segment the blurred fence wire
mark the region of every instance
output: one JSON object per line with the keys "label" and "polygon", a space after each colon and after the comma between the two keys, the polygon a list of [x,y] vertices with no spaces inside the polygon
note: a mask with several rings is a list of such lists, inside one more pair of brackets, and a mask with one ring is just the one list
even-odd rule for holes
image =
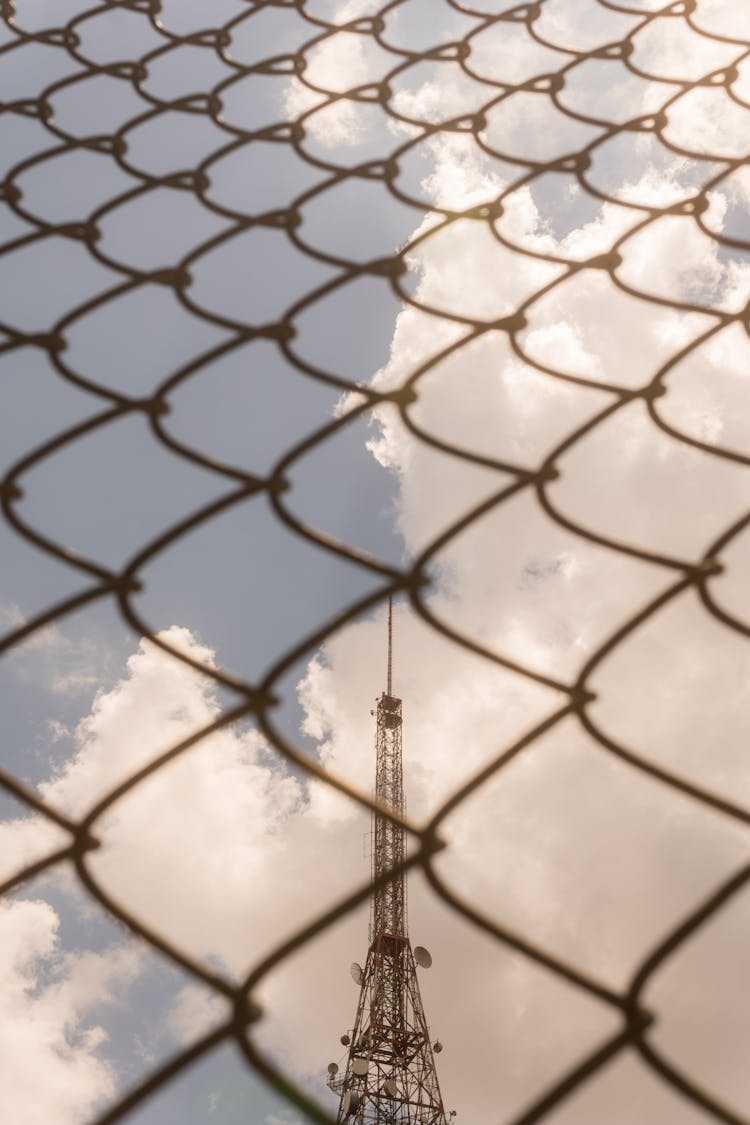
{"label": "blurred fence wire", "polygon": [[[728,324],[748,325],[747,307],[734,312],[705,296],[685,301],[636,286],[619,271],[628,242],[670,216],[691,222],[724,253],[748,250],[748,240],[723,233],[707,220],[711,193],[745,166],[748,156],[702,134],[691,149],[689,132],[672,127],[692,97],[711,97],[719,139],[722,116],[749,110],[741,80],[750,45],[717,20],[717,4],[542,0],[521,4],[492,0],[435,4],[462,29],[459,38],[429,42],[430,12],[420,5],[421,48],[407,47],[398,25],[419,0],[333,5],[314,0],[237,0],[226,23],[185,32],[177,3],[146,0],[38,4],[32,0],[1,0],[0,73],[22,73],[35,90],[0,102],[0,119],[34,119],[38,146],[7,169],[0,185],[0,206],[21,221],[0,249],[16,261],[47,239],[67,240],[119,279],[68,308],[40,331],[25,331],[8,312],[0,317],[0,352],[38,348],[61,379],[89,395],[93,414],[31,450],[9,469],[0,486],[4,518],[15,534],[80,575],[80,591],[38,611],[1,641],[5,651],[87,604],[110,600],[137,637],[154,635],[134,604],[144,567],[186,535],[232,509],[263,499],[291,533],[360,567],[380,583],[377,592],[362,598],[299,642],[252,685],[219,668],[207,672],[238,701],[216,723],[173,748],[105,796],[80,821],[64,816],[6,768],[0,775],[6,793],[67,832],[67,844],[4,883],[4,894],[57,864],[72,864],[87,892],[131,931],[232,1004],[233,1017],[158,1068],[99,1117],[101,1125],[119,1120],[221,1042],[236,1041],[249,1066],[314,1121],[331,1121],[257,1046],[253,1033],[263,1017],[253,996],[270,970],[369,896],[366,884],[255,966],[240,986],[187,956],[112,899],[88,866],[102,816],[139,784],[218,727],[252,717],[281,755],[368,808],[368,798],[332,776],[291,745],[273,725],[274,690],[283,674],[342,626],[386,601],[390,593],[406,595],[422,620],[456,644],[559,692],[560,708],[455,792],[426,825],[406,824],[418,845],[406,866],[422,868],[436,895],[471,923],[620,1014],[619,1029],[514,1119],[515,1125],[540,1120],[620,1053],[631,1050],[662,1081],[718,1121],[744,1120],[695,1074],[680,1071],[648,1038],[654,1018],[641,1001],[650,979],[696,930],[713,920],[750,881],[750,863],[683,916],[620,993],[514,931],[512,916],[501,924],[455,896],[432,866],[445,816],[561,721],[573,718],[609,753],[661,786],[747,826],[750,810],[610,740],[590,717],[591,676],[638,626],[690,591],[721,626],[747,637],[750,630],[712,598],[712,579],[722,572],[721,556],[750,521],[744,510],[699,556],[686,560],[579,526],[560,513],[547,492],[560,456],[640,398],[655,428],[706,456],[748,466],[748,455],[679,429],[662,418],[658,405],[674,367]],[[570,681],[551,681],[439,621],[430,610],[428,568],[439,552],[468,526],[523,492],[536,497],[547,519],[606,550],[660,567],[674,582],[645,608],[639,604]],[[287,504],[290,468],[353,419],[384,408],[397,411],[414,438],[458,461],[498,472],[496,495],[454,521],[407,568],[390,567],[299,522]],[[145,416],[155,443],[227,485],[221,498],[168,526],[118,570],[79,555],[24,518],[25,477],[53,455],[126,416]],[[573,385],[608,403],[531,467],[455,447],[414,420],[423,381],[439,363],[489,333],[504,333],[515,355],[546,379]],[[291,449],[279,449],[275,469],[262,477],[213,459],[177,439],[168,428],[173,398],[217,356],[258,338],[277,348],[300,377],[342,392],[356,390],[337,417]],[[525,346],[523,331],[531,310],[580,271],[602,271],[615,289],[649,306],[702,314],[705,330],[628,388],[606,378],[585,378],[540,362]],[[347,375],[314,365],[295,350],[296,327],[302,315],[359,280],[376,277],[401,301],[462,330],[393,389],[377,389],[358,371]],[[167,373],[149,396],[131,397],[73,367],[65,346],[71,329],[87,314],[144,285],[166,286],[190,317],[226,330],[224,342]],[[514,259],[553,263],[554,275],[501,317],[482,319],[427,304],[405,281],[413,247],[466,220],[483,226]],[[248,303],[247,320],[203,303],[191,289],[201,259],[252,229],[271,231],[287,240],[295,254],[326,266],[326,280],[297,296],[300,279],[289,277],[291,298],[282,317],[269,321]],[[610,201],[633,215],[628,229],[593,257],[566,256],[563,242],[515,244],[502,222],[515,193],[549,175],[569,178],[596,205]],[[429,211],[434,221],[392,255],[364,261],[307,241],[303,207],[339,186],[375,184],[413,212],[415,229]],[[158,270],[142,270],[119,258],[101,236],[102,225],[128,204],[160,189],[186,196],[221,220],[222,227]],[[441,206],[410,186],[402,171],[421,144],[439,135],[467,138],[505,169],[506,182],[494,198],[460,211]],[[602,146],[624,136],[696,162],[691,189],[660,203],[606,190],[592,171]],[[217,201],[210,188],[219,161],[255,148],[286,152],[314,181],[287,205],[249,211]],[[56,157],[92,153],[128,175],[132,185],[87,210],[83,181],[76,220],[57,223],[34,208],[33,178],[53,175]],[[530,131],[528,154],[504,151],[493,140],[492,117],[518,92],[545,102],[556,120],[586,127],[583,147],[549,153]],[[322,117],[363,110],[385,114],[391,147],[387,157],[349,163],[308,142]],[[143,169],[130,151],[134,130],[165,118],[184,136],[213,122],[213,146],[197,161],[162,176]],[[396,95],[415,68],[427,65],[462,74],[474,92],[471,106],[439,119]],[[608,120],[605,100],[567,96],[592,64],[616,64],[619,80],[646,81],[652,106],[645,116]],[[103,77],[128,91],[130,109],[113,131],[93,134],[57,106],[80,86]],[[706,43],[722,64],[687,76],[659,75],[657,57],[639,49],[658,38]],[[359,85],[339,87],[337,68],[315,66],[326,49],[341,66],[365,44],[376,49]],[[527,38],[557,64],[521,77],[501,43]],[[149,77],[173,59],[184,75],[211,73],[172,97],[160,97]],[[259,110],[265,84],[281,83],[296,92],[270,121]],[[281,51],[258,56],[258,45],[268,46],[268,16],[279,20]],[[606,30],[584,50],[569,32],[598,22]],[[205,4],[205,19],[229,6]]]}

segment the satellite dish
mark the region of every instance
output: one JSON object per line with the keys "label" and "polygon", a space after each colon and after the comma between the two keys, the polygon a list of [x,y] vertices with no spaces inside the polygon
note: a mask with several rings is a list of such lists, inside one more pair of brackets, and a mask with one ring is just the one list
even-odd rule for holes
{"label": "satellite dish", "polygon": [[351,1041],[349,1034],[343,1034],[340,1038],[340,1042],[345,1046],[349,1045]]}
{"label": "satellite dish", "polygon": [[442,1043],[437,1039],[433,1045],[433,1049],[435,1053],[440,1053],[443,1049]]}
{"label": "satellite dish", "polygon": [[392,1077],[385,1080],[384,1084],[384,1088],[387,1095],[392,1098],[395,1098],[397,1094],[397,1081]]}
{"label": "satellite dish", "polygon": [[342,1104],[342,1108],[345,1115],[348,1116],[356,1112],[360,1104],[360,1097],[358,1093],[354,1091],[346,1091],[343,1098]]}
{"label": "satellite dish", "polygon": [[364,977],[364,972],[361,966],[356,962],[351,964],[350,971],[352,978],[357,985],[361,985]]}
{"label": "satellite dish", "polygon": [[335,1062],[331,1062],[328,1066],[328,1072],[331,1077],[334,1077],[338,1072],[338,1066]]}
{"label": "satellite dish", "polygon": [[414,959],[419,966],[427,969],[431,967],[432,963],[432,958],[430,953],[425,947],[417,946],[414,950]]}
{"label": "satellite dish", "polygon": [[356,1076],[363,1077],[367,1075],[369,1066],[368,1059],[360,1057],[354,1057],[352,1065],[352,1071]]}

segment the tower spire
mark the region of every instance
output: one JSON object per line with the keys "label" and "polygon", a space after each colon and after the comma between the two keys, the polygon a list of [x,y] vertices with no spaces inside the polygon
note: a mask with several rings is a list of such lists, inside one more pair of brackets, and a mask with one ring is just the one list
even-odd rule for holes
{"label": "tower spire", "polygon": [[392,696],[392,652],[393,630],[392,594],[389,594],[388,609],[388,649],[387,672],[387,694]]}
{"label": "tower spire", "polygon": [[[419,945],[413,951],[408,933],[403,865],[406,853],[403,825],[377,810],[373,816],[372,874],[375,885],[371,901],[369,948],[364,969],[358,964],[351,965],[352,975],[360,990],[353,1030],[340,1038],[347,1050],[344,1073],[340,1075],[337,1063],[330,1064],[328,1086],[339,1096],[337,1123],[351,1125],[449,1125],[439,1089],[433,1053],[443,1049],[440,1043],[431,1044],[417,978],[417,965],[428,969],[432,962],[429,952]],[[405,810],[402,761],[402,700],[392,695],[392,599],[389,595],[387,689],[377,700],[375,794],[379,805],[402,817]]]}

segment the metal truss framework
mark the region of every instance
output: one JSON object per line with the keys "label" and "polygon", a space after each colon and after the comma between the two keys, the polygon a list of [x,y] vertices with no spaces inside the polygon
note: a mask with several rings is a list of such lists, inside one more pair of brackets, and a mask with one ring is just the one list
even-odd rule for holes
{"label": "metal truss framework", "polygon": [[[343,1079],[332,1078],[329,1084],[339,1095],[337,1122],[364,1125],[447,1125],[417,975],[417,968],[408,934],[404,865],[406,853],[403,825],[377,812],[373,816],[373,887],[369,949],[361,983],[360,995]],[[376,715],[376,801],[403,817],[405,812],[403,784],[402,741],[402,701],[391,694],[391,652],[392,618],[389,606],[389,630],[388,691],[379,697]]]}

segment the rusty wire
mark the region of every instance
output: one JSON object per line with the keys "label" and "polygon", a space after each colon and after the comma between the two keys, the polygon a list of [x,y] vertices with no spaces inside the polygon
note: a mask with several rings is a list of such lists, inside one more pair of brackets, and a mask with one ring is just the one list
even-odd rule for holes
{"label": "rusty wire", "polygon": [[[600,731],[590,712],[592,674],[638,627],[680,597],[694,593],[718,623],[746,637],[749,627],[715,602],[710,584],[722,570],[721,555],[750,521],[745,511],[694,559],[674,557],[579,526],[557,510],[547,486],[560,475],[559,458],[622,409],[640,398],[654,424],[673,440],[745,467],[749,456],[681,431],[661,417],[659,403],[675,366],[716,332],[735,321],[748,328],[747,308],[733,313],[704,302],[679,302],[635,288],[617,274],[626,242],[666,216],[689,216],[702,231],[727,249],[748,250],[748,242],[714,231],[705,221],[709,192],[749,159],[681,148],[667,135],[670,110],[696,89],[722,91],[727,101],[748,109],[734,85],[750,43],[705,27],[696,0],[683,0],[658,8],[601,0],[588,0],[588,7],[631,18],[625,37],[583,51],[551,41],[539,26],[550,0],[472,5],[446,0],[446,7],[475,20],[463,38],[414,52],[389,37],[389,15],[413,0],[392,0],[370,15],[335,24],[304,0],[238,0],[238,13],[221,26],[185,35],[171,30],[159,0],[100,0],[59,26],[34,31],[25,24],[25,0],[1,0],[5,39],[0,46],[0,66],[35,42],[60,52],[75,64],[71,73],[37,91],[35,98],[0,103],[0,113],[36,118],[46,132],[48,145],[15,165],[0,185],[0,202],[33,229],[0,247],[0,257],[56,235],[75,242],[122,280],[75,307],[41,333],[27,334],[3,317],[1,352],[32,346],[41,350],[61,378],[89,395],[95,414],[26,454],[7,471],[0,488],[4,518],[20,537],[79,574],[84,583],[78,593],[46,607],[1,640],[3,651],[87,604],[110,599],[136,635],[150,637],[178,661],[188,657],[167,647],[133,605],[144,566],[190,531],[228,510],[263,497],[287,529],[316,547],[356,564],[382,584],[299,642],[251,685],[226,670],[199,668],[237,696],[236,706],[129,778],[76,821],[62,814],[6,769],[0,775],[6,793],[68,832],[67,845],[18,872],[2,886],[5,894],[58,864],[71,863],[89,894],[131,931],[232,1004],[233,1017],[161,1066],[99,1117],[100,1125],[121,1120],[147,1097],[222,1042],[235,1040],[251,1067],[314,1121],[332,1120],[263,1054],[253,1037],[261,1015],[254,992],[272,968],[367,898],[371,888],[365,884],[257,964],[239,986],[185,954],[110,897],[88,867],[101,816],[140,782],[221,726],[252,717],[281,756],[370,809],[367,796],[328,774],[286,739],[274,724],[275,689],[283,675],[339,628],[400,592],[424,622],[464,648],[559,693],[560,707],[451,795],[426,826],[404,821],[418,846],[405,866],[421,868],[441,901],[490,935],[620,1013],[619,1029],[514,1119],[514,1125],[528,1125],[544,1116],[621,1051],[634,1050],[654,1074],[717,1121],[746,1121],[695,1076],[679,1071],[648,1039],[653,1017],[642,1005],[643,989],[668,956],[727,905],[750,880],[750,863],[709,893],[640,965],[625,991],[616,991],[513,930],[513,919],[498,923],[458,896],[441,878],[431,862],[443,846],[438,832],[447,814],[564,719],[574,717],[602,749],[649,779],[748,827],[750,810],[650,760]],[[516,176],[492,203],[460,213],[432,207],[436,222],[419,240],[462,220],[483,224],[512,253],[561,266],[560,273],[501,319],[479,320],[443,309],[418,306],[433,316],[463,325],[467,333],[415,370],[395,390],[378,391],[357,371],[350,378],[313,366],[295,351],[295,321],[303,312],[359,278],[384,278],[400,302],[418,304],[403,280],[414,241],[389,257],[363,262],[328,254],[306,242],[301,205],[342,183],[376,181],[421,217],[431,204],[410,196],[399,182],[400,163],[418,143],[440,131],[471,135],[483,150],[516,170]],[[571,682],[552,679],[484,647],[437,618],[428,598],[429,566],[443,548],[475,521],[524,491],[534,495],[549,520],[591,543],[664,569],[675,578],[669,589],[622,621]],[[490,499],[456,519],[408,568],[391,567],[300,522],[288,507],[289,471],[299,459],[359,416],[383,407],[396,410],[414,437],[456,460],[497,471],[502,485]],[[51,455],[129,415],[145,415],[154,439],[168,451],[226,483],[224,495],[167,528],[116,571],[73,553],[24,519],[24,478]],[[423,429],[413,416],[423,378],[443,359],[489,332],[504,332],[516,355],[546,378],[609,394],[607,406],[572,433],[561,433],[559,443],[535,466],[515,464],[460,448]],[[180,442],[168,429],[172,395],[212,360],[256,338],[271,341],[303,378],[358,395],[345,412],[292,449],[281,451],[273,471],[263,477],[223,464]],[[666,151],[705,161],[706,176],[689,198],[663,206],[616,199],[639,220],[604,253],[582,262],[510,242],[500,225],[507,197],[547,173],[571,175],[592,200],[610,199],[588,174],[596,152],[606,141],[625,134],[654,136]],[[704,314],[710,326],[632,389],[547,367],[525,351],[522,333],[534,304],[582,269],[604,271],[617,289],[648,304]],[[155,282],[168,288],[191,316],[228,330],[229,340],[174,370],[145,398],[131,398],[73,369],[66,360],[66,332],[81,317],[124,293]],[[204,307],[191,296],[191,269],[211,250],[253,227],[282,232],[298,252],[331,267],[336,276],[299,299],[274,323],[240,322]],[[307,121],[319,106],[251,132],[223,120],[223,99],[235,84],[249,77],[292,76],[331,105],[341,100],[376,106],[412,127],[412,136],[395,146],[388,159],[348,166],[313,155],[305,147]],[[230,225],[163,270],[140,271],[103,252],[99,223],[127,202],[158,187],[187,193]],[[223,155],[260,142],[287,147],[320,174],[318,182],[289,206],[257,214],[233,210],[210,199],[212,165]],[[80,150],[100,153],[141,183],[71,223],[53,225],[31,210],[17,181],[56,155]],[[549,99],[559,113],[594,130],[584,147],[549,160],[529,159],[493,150],[484,131],[488,112],[519,91]],[[631,74],[662,86],[663,104],[647,116],[617,123],[571,108],[563,96],[576,69],[593,60],[617,60]],[[168,112],[181,114],[184,122],[208,117],[221,131],[225,141],[195,166],[159,178],[129,160],[128,133]],[[454,64],[487,91],[485,105],[441,123],[406,118],[393,103],[393,83],[425,61]],[[111,135],[75,135],[55,121],[55,96],[94,75],[106,75],[130,87],[143,105]],[[683,28],[731,49],[732,61],[688,81],[645,72],[634,60],[640,36],[657,24]],[[315,49],[342,31],[374,40],[391,62],[377,80],[343,92],[317,87],[306,72]],[[513,27],[557,54],[559,68],[515,82],[475,71],[471,61],[476,39],[488,29]],[[81,41],[87,22],[124,9],[149,25],[163,43],[142,56],[101,65],[86,55]],[[162,101],[146,86],[150,66],[188,45],[218,59],[225,76],[210,89]],[[299,21],[298,49],[244,65],[232,55],[233,39],[271,8]]]}

